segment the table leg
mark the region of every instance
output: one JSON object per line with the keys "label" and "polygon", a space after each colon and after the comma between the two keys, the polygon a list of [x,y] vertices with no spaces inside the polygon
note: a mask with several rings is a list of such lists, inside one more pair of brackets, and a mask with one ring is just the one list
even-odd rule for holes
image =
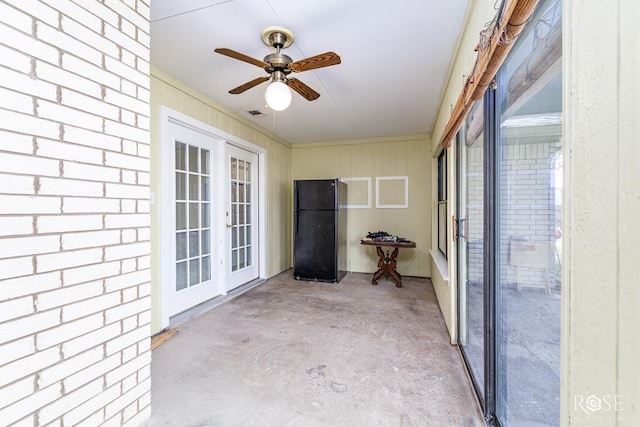
{"label": "table leg", "polygon": [[377,249],[377,253],[379,257],[378,266],[378,270],[374,274],[372,280],[372,285],[377,285],[377,282],[383,275],[393,281],[398,288],[402,287],[401,279],[401,275],[396,271],[397,263],[396,259],[399,251],[396,247],[390,256],[389,253],[385,254],[383,250],[378,245]]}
{"label": "table leg", "polygon": [[378,270],[374,273],[372,280],[372,285],[377,285],[377,283],[378,279],[384,275],[385,256],[383,250],[378,246],[376,251],[378,256],[379,256],[378,266]]}
{"label": "table leg", "polygon": [[401,279],[401,275],[396,271],[397,263],[396,258],[397,258],[399,250],[398,248],[395,248],[389,259],[389,274],[396,285],[396,287],[401,288],[402,286]]}
{"label": "table leg", "polygon": [[393,270],[390,272],[390,276],[393,281],[394,281],[397,288],[401,288],[402,287],[401,276],[397,271]]}

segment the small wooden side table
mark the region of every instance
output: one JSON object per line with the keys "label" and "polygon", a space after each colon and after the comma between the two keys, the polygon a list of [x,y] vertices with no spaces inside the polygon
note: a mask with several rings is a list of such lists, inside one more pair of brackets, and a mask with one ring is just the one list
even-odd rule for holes
{"label": "small wooden side table", "polygon": [[[416,243],[412,241],[390,242],[367,240],[361,240],[361,245],[376,246],[376,252],[379,257],[378,266],[378,270],[373,274],[372,285],[377,285],[378,280],[384,275],[387,278],[391,278],[395,283],[396,287],[401,288],[402,286],[402,277],[396,270],[399,248],[416,248]],[[390,248],[394,248],[393,252],[389,255],[389,248],[384,254],[383,247]]]}

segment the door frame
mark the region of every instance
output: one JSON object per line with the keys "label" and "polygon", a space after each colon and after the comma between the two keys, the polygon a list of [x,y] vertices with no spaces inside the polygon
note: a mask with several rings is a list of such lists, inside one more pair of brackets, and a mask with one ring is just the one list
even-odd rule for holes
{"label": "door frame", "polygon": [[[151,194],[151,203],[159,203],[159,224],[154,229],[160,237],[157,245],[152,245],[152,252],[156,253],[156,259],[160,260],[159,276],[153,285],[152,298],[158,298],[160,302],[152,305],[159,308],[160,325],[162,329],[169,327],[170,321],[169,299],[166,290],[175,281],[171,272],[172,255],[167,252],[174,247],[174,231],[171,227],[175,218],[174,197],[166,191],[173,187],[174,169],[171,161],[172,157],[173,143],[170,139],[169,127],[171,123],[186,127],[216,140],[211,148],[212,155],[222,161],[217,174],[212,174],[212,180],[216,181],[211,187],[218,194],[224,195],[224,164],[226,144],[232,144],[254,153],[258,156],[258,176],[259,182],[257,191],[258,199],[258,267],[259,278],[266,278],[267,253],[266,246],[267,202],[266,195],[266,177],[267,153],[265,149],[161,104],[159,126],[160,134],[158,151],[160,162],[158,194]],[[221,257],[225,252],[224,246],[225,242],[224,233],[215,234],[217,241],[212,241],[212,249],[217,251],[218,255],[212,258],[212,278],[218,282],[218,295],[226,295],[227,279],[224,269],[224,261]],[[225,227],[218,220],[212,227]],[[215,222],[218,215],[211,212]]]}

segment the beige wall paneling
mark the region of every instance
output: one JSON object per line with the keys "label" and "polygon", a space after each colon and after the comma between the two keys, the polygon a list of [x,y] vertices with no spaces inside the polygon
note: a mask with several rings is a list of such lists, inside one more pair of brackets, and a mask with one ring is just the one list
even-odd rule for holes
{"label": "beige wall paneling", "polygon": [[[564,0],[563,43],[565,138],[565,209],[563,241],[563,264],[570,267],[563,270],[563,284],[561,418],[563,425],[590,426],[617,425],[635,425],[640,417],[640,341],[637,327],[640,322],[640,272],[638,268],[640,231],[637,218],[640,214],[639,134],[640,88],[637,83],[640,76],[640,53],[637,24],[640,20],[640,6],[636,0],[619,0],[605,3],[592,0]],[[591,397],[593,411],[587,411],[576,403]],[[618,411],[604,404],[607,396],[610,404],[616,395],[619,401]]]}

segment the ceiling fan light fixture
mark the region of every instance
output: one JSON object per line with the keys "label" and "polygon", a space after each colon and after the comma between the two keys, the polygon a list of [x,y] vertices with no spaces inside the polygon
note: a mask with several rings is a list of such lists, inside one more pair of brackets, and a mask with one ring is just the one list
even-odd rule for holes
{"label": "ceiling fan light fixture", "polygon": [[315,91],[297,78],[286,78],[291,73],[297,73],[339,64],[341,63],[340,56],[331,51],[296,61],[287,55],[281,53],[281,49],[287,48],[293,43],[294,37],[293,33],[285,28],[276,26],[266,28],[261,35],[263,41],[266,45],[275,48],[277,52],[266,55],[262,61],[227,48],[215,48],[214,52],[257,66],[267,72],[269,76],[259,77],[230,90],[230,94],[239,94],[264,82],[271,81],[265,92],[265,99],[268,107],[275,111],[282,111],[290,106],[292,95],[291,89],[310,102],[319,98],[320,94]]}
{"label": "ceiling fan light fixture", "polygon": [[269,108],[270,108],[276,111],[282,111],[286,109],[290,105],[292,98],[292,94],[290,88],[286,84],[281,81],[274,81],[269,84],[265,92],[265,99]]}

